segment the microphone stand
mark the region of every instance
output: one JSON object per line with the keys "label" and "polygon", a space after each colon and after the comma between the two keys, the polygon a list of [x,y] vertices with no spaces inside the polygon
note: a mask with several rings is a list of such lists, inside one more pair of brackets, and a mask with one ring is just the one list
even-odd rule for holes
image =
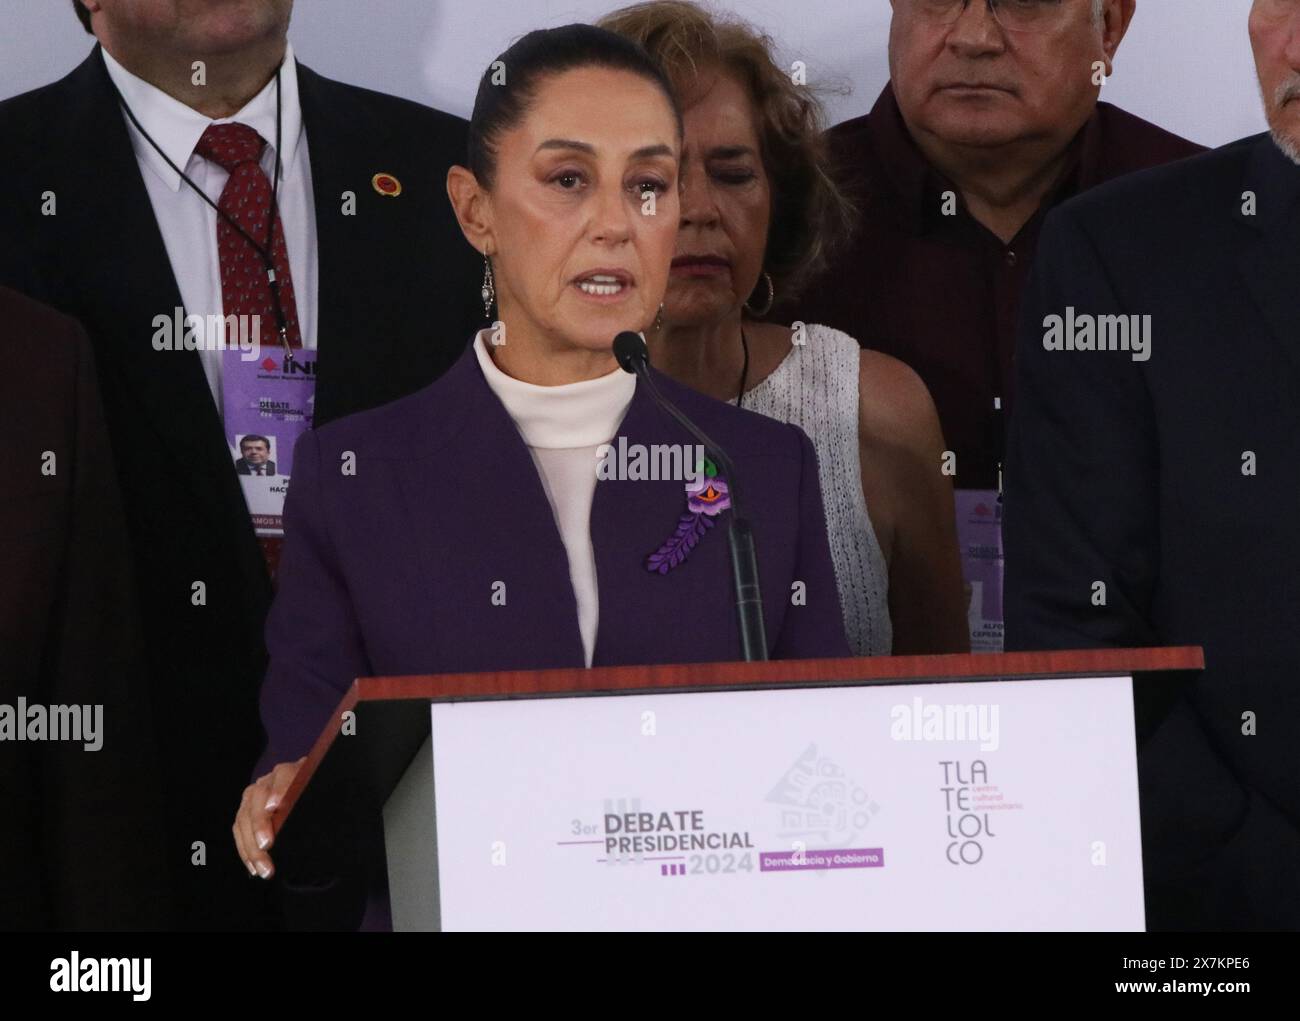
{"label": "microphone stand", "polygon": [[613,348],[621,368],[637,375],[656,403],[688,431],[712,456],[719,466],[727,483],[731,511],[728,538],[736,603],[736,615],[742,654],[745,661],[767,661],[768,655],[757,559],[752,528],[741,512],[735,468],[729,456],[688,417],[660,392],[649,371],[648,352],[642,336],[626,330],[615,338]]}

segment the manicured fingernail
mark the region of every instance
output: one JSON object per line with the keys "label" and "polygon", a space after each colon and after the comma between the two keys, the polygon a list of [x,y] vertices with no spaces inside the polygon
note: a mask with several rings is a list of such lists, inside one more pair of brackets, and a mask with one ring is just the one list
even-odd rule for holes
{"label": "manicured fingernail", "polygon": [[264,863],[258,863],[257,870],[260,875],[263,879],[269,878],[271,874],[271,868]]}
{"label": "manicured fingernail", "polygon": [[269,835],[262,831],[256,833],[258,848],[263,850],[267,848],[271,841]]}
{"label": "manicured fingernail", "polygon": [[263,810],[270,811],[276,808],[280,802],[279,795],[272,794],[268,799]]}
{"label": "manicured fingernail", "polygon": [[253,865],[249,862],[245,861],[246,867],[251,877],[256,875],[256,871]]}

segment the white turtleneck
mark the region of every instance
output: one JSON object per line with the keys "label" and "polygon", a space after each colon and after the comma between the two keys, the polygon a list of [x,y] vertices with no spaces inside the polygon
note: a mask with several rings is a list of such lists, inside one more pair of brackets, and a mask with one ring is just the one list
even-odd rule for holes
{"label": "white turtleneck", "polygon": [[620,369],[595,379],[554,386],[542,386],[515,379],[496,367],[485,343],[485,331],[478,332],[473,346],[488,386],[501,401],[520,432],[536,465],[567,555],[586,665],[591,666],[598,623],[598,594],[596,568],[590,532],[591,509],[597,477],[598,447],[611,441],[633,397],[636,377]]}

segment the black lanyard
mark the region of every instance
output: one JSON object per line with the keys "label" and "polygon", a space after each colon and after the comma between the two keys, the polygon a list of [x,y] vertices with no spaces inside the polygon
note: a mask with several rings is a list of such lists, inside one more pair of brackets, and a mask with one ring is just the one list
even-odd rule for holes
{"label": "black lanyard", "polygon": [[110,80],[121,106],[134,127],[172,170],[230,226],[250,244],[263,260],[271,294],[278,334],[288,361],[292,362],[294,358],[287,336],[287,320],[283,311],[279,282],[276,276],[272,251],[275,227],[278,217],[278,187],[281,174],[281,130],[282,126],[280,72],[281,64],[276,71],[276,120],[274,173],[266,244],[261,244],[249,234],[182,171],[167,155],[142,126],[114,83]]}

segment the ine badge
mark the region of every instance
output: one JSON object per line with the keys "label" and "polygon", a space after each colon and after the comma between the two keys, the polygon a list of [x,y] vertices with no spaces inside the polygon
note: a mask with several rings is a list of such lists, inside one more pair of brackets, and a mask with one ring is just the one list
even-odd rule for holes
{"label": "ine badge", "polygon": [[223,397],[225,433],[232,464],[240,483],[258,537],[283,536],[283,507],[293,471],[293,452],[297,439],[311,427],[314,410],[316,351],[298,349],[290,361],[278,351],[266,355],[261,362],[244,362],[238,350],[225,352],[223,367]]}

